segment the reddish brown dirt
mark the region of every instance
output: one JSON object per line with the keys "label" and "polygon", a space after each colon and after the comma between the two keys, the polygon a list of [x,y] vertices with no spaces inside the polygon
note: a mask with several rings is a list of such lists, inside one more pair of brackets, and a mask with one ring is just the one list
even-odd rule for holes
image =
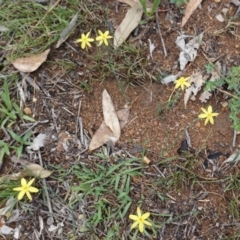
{"label": "reddish brown dirt", "polygon": [[[173,8],[174,19],[173,24],[165,20],[168,9],[172,7],[167,1],[163,1],[159,10],[160,25],[168,56],[164,57],[163,50],[159,36],[156,30],[155,17],[147,24],[140,27],[139,36],[133,43],[142,50],[148,62],[146,66],[146,73],[141,80],[142,83],[133,85],[128,82],[124,82],[124,77],[115,78],[113,73],[102,81],[101,72],[92,67],[93,61],[90,57],[100,50],[104,60],[108,54],[103,49],[91,48],[88,52],[80,49],[73,41],[81,34],[80,29],[68,42],[73,45],[77,52],[73,51],[67,44],[63,44],[60,49],[54,50],[49,55],[50,62],[45,64],[40,68],[35,76],[37,81],[45,91],[36,92],[37,103],[29,102],[29,106],[32,110],[35,118],[39,120],[50,120],[50,124],[43,125],[35,130],[42,133],[49,125],[53,124],[51,108],[57,114],[56,123],[60,130],[75,134],[76,122],[80,99],[81,103],[80,117],[82,117],[84,129],[92,136],[103,120],[101,101],[102,97],[102,92],[105,88],[113,99],[116,110],[122,109],[126,103],[130,102],[137,98],[132,107],[129,123],[123,130],[120,139],[117,144],[117,148],[125,148],[130,151],[134,146],[138,145],[147,150],[146,155],[152,160],[147,172],[154,173],[155,171],[152,165],[157,165],[161,171],[174,172],[181,171],[190,177],[186,182],[179,182],[179,192],[175,188],[169,191],[163,186],[156,184],[157,191],[162,194],[166,193],[175,200],[175,205],[169,201],[163,203],[159,200],[154,200],[153,190],[148,187],[149,178],[134,179],[134,184],[141,186],[141,194],[133,191],[132,196],[137,199],[138,194],[144,196],[146,210],[150,208],[167,209],[174,213],[176,217],[187,212],[191,212],[194,206],[199,210],[199,214],[192,223],[191,217],[187,218],[181,217],[172,224],[167,225],[161,238],[161,234],[154,239],[228,239],[238,232],[233,220],[229,215],[229,205],[231,200],[224,191],[224,187],[220,180],[221,173],[211,176],[212,165],[206,171],[202,166],[204,159],[198,156],[192,163],[177,158],[169,163],[161,162],[164,157],[177,156],[177,150],[185,136],[184,130],[187,126],[193,149],[202,151],[209,150],[213,152],[220,151],[225,154],[232,152],[233,130],[228,116],[229,112],[228,107],[222,107],[221,103],[226,101],[225,96],[219,92],[214,93],[212,97],[205,105],[198,100],[189,102],[186,109],[183,103],[183,92],[176,105],[158,115],[158,109],[159,105],[165,106],[174,87],[172,83],[166,86],[148,77],[152,75],[157,76],[155,69],[160,69],[162,73],[176,74],[179,69],[177,65],[179,50],[175,43],[180,27],[182,8]],[[185,34],[194,36],[204,31],[203,43],[194,62],[189,65],[183,75],[188,77],[195,71],[204,71],[204,67],[208,62],[202,53],[206,54],[210,59],[217,58],[228,67],[240,65],[239,50],[239,38],[232,35],[226,27],[227,22],[221,23],[214,17],[230,2],[226,0],[216,4],[213,0],[204,0],[201,8],[196,10],[183,29]],[[67,169],[75,154],[48,152],[57,145],[56,140],[44,150],[45,161],[62,163]],[[103,2],[109,10],[109,21],[115,29],[123,18],[128,8],[128,5],[120,5],[118,15],[115,11],[114,5],[111,1]],[[203,120],[195,121],[202,107],[206,107],[211,104],[219,115],[216,119],[214,124],[205,126]],[[69,73],[53,62],[58,59],[69,59],[76,64],[74,69]],[[186,170],[189,164],[193,164],[192,170],[198,177],[199,182],[194,185],[191,179],[191,173]],[[156,47],[153,52],[154,62],[149,58],[148,39],[151,39]],[[89,81],[90,91],[83,91],[80,87],[80,81]],[[195,230],[187,236],[184,232],[189,223],[196,226]],[[232,4],[226,18],[230,19],[234,14],[236,8]],[[207,196],[202,199],[194,198],[199,192],[208,192]],[[207,184],[212,177],[218,179],[211,184]],[[208,12],[209,6],[213,6],[212,11]],[[227,157],[221,157],[220,162],[224,161]],[[63,107],[67,108],[71,113],[66,112]],[[227,174],[231,173],[236,170],[229,170]],[[133,35],[127,41],[133,40]],[[236,146],[240,143],[238,138]],[[124,92],[119,86],[123,86]],[[84,156],[89,155],[85,151]],[[132,76],[133,82],[136,77]],[[180,164],[182,168],[177,168]],[[178,225],[180,230],[176,230]],[[141,35],[144,30],[145,34]]]}

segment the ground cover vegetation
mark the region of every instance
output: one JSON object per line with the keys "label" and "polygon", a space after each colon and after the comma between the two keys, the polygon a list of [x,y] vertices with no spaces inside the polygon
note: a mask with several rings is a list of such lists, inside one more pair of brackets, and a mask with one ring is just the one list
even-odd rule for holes
{"label": "ground cover vegetation", "polygon": [[7,1],[0,1],[0,116],[1,122],[0,137],[0,234],[3,238],[16,239],[208,239],[239,239],[240,204],[239,151],[240,110],[239,7],[238,1],[148,0],[90,1],[63,0],[51,1]]}

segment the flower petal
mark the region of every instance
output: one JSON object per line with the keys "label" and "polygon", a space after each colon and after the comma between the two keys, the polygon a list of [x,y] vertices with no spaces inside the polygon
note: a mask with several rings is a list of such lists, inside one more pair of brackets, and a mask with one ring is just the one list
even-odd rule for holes
{"label": "flower petal", "polygon": [[129,218],[135,221],[139,220],[138,219],[138,216],[134,215],[129,215]]}
{"label": "flower petal", "polygon": [[145,220],[144,219],[143,223],[149,226],[152,226],[152,223],[149,222]]}
{"label": "flower petal", "polygon": [[141,211],[139,207],[137,207],[137,216],[140,217],[141,217]]}
{"label": "flower petal", "polygon": [[17,198],[19,199],[17,200],[21,200],[25,194],[25,191],[20,191]]}
{"label": "flower petal", "polygon": [[206,118],[208,116],[204,113],[203,113],[199,115],[198,114],[198,118]]}
{"label": "flower petal", "polygon": [[139,231],[142,233],[144,229],[144,225],[141,221],[139,224]]}
{"label": "flower petal", "polygon": [[27,184],[27,182],[25,178],[22,178],[21,180],[21,184],[22,186],[26,186]]}
{"label": "flower petal", "polygon": [[214,116],[218,116],[220,114],[218,113],[213,113],[210,115]]}
{"label": "flower petal", "polygon": [[209,117],[209,120],[211,124],[215,124],[214,123],[213,117]]}
{"label": "flower petal", "polygon": [[103,33],[101,30],[98,30],[99,35],[102,37]]}
{"label": "flower petal", "polygon": [[206,113],[207,115],[208,111],[206,109],[202,108],[201,107],[202,112]]}
{"label": "flower petal", "polygon": [[105,45],[108,46],[108,42],[107,39],[105,39],[103,40]]}
{"label": "flower petal", "polygon": [[207,117],[204,124],[205,125],[208,123],[209,119]]}
{"label": "flower petal", "polygon": [[150,213],[148,211],[146,214],[145,212],[142,216],[142,220],[143,218],[144,220],[148,218],[150,215]]}
{"label": "flower petal", "polygon": [[30,192],[34,192],[35,193],[39,192],[39,189],[38,189],[34,187],[29,187],[28,190]]}
{"label": "flower petal", "polygon": [[21,187],[17,187],[12,189],[15,191],[22,191],[24,189]]}
{"label": "flower petal", "polygon": [[82,49],[85,49],[86,45],[86,43],[82,41],[81,46]]}
{"label": "flower petal", "polygon": [[208,106],[208,110],[207,108],[208,113],[212,113],[212,106]]}
{"label": "flower petal", "polygon": [[131,229],[135,228],[136,226],[137,228],[138,222],[137,221],[135,222],[131,225]]}
{"label": "flower petal", "polygon": [[102,37],[101,36],[97,36],[96,39],[96,41],[102,41]]}
{"label": "flower petal", "polygon": [[30,191],[26,191],[26,194],[30,201],[32,201],[32,197],[30,193],[28,192]]}
{"label": "flower petal", "polygon": [[35,178],[31,179],[27,184],[29,188],[35,180]]}

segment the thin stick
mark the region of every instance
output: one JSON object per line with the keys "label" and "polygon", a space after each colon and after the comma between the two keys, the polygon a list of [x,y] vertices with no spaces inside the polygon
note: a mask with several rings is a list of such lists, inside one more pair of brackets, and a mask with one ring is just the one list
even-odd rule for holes
{"label": "thin stick", "polygon": [[236,138],[237,132],[238,131],[234,130],[234,133],[232,145],[234,147],[236,147]]}
{"label": "thin stick", "polygon": [[159,35],[161,40],[164,53],[164,56],[167,57],[167,53],[164,41],[162,35],[160,26],[159,21],[158,12],[155,13],[156,18],[156,22]]}
{"label": "thin stick", "polygon": [[[201,51],[203,55],[207,60],[213,67],[219,75],[220,76],[223,78],[224,77],[219,71],[217,68],[212,62],[206,55],[203,51]],[[227,95],[228,95],[237,99],[240,99],[238,97],[228,92],[218,88],[216,88],[217,90],[221,92],[226,94]]]}
{"label": "thin stick", "polygon": [[[50,217],[54,218],[53,217],[53,213],[51,204],[49,195],[47,189],[46,179],[44,178],[43,177],[42,182],[44,187],[44,191],[47,199],[49,214],[50,212]],[[40,150],[38,150],[38,154],[39,160],[40,165],[43,167],[43,164]]]}

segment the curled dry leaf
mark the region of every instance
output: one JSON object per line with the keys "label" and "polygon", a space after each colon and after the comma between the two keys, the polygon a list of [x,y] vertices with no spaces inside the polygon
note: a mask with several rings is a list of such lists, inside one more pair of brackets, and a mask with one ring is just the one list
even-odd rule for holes
{"label": "curled dry leaf", "polygon": [[117,114],[114,108],[114,106],[112,100],[110,96],[106,90],[104,90],[102,94],[102,102],[104,121],[105,123],[110,129],[113,133],[115,138],[118,140],[120,137],[121,131],[119,122]]}
{"label": "curled dry leaf", "polygon": [[93,136],[91,141],[89,145],[89,151],[92,151],[98,148],[104,144],[108,142],[109,138],[114,137],[114,135],[112,131],[110,129],[105,123],[106,122],[102,122],[102,123],[96,132]]}
{"label": "curled dry leaf", "polygon": [[21,177],[30,176],[41,178],[45,178],[49,177],[52,173],[52,171],[45,170],[44,168],[37,164],[30,164],[24,167],[26,168],[20,173]]}
{"label": "curled dry leaf", "polygon": [[55,48],[59,48],[62,43],[66,41],[66,40],[70,35],[73,31],[76,25],[78,17],[78,12],[72,19],[68,26],[61,32],[60,37],[55,47]]}
{"label": "curled dry leaf", "polygon": [[199,91],[200,91],[203,84],[205,80],[204,80],[202,75],[201,72],[196,72],[191,75],[189,82],[192,85],[186,89],[184,96],[184,103],[185,107],[186,107],[188,100],[191,99],[193,101],[197,100],[196,99],[195,97]]}
{"label": "curled dry leaf", "polygon": [[137,27],[141,19],[143,14],[143,10],[141,4],[139,3],[137,3],[129,9],[125,17],[121,23],[117,28],[114,35],[114,47],[116,48],[120,46],[128,37],[133,30]]}
{"label": "curled dry leaf", "polygon": [[[220,62],[218,62],[215,64],[216,70],[215,67],[211,73],[211,76],[209,80],[207,80],[212,82],[215,81],[221,77],[219,73],[220,72],[222,67]],[[212,95],[211,91],[204,90],[201,94],[199,98],[200,101],[205,103]]]}
{"label": "curled dry leaf", "polygon": [[192,14],[197,8],[202,1],[203,0],[190,0],[187,5],[186,8],[186,9],[183,19],[182,17],[182,22],[181,26],[183,27],[186,23]]}
{"label": "curled dry leaf", "polygon": [[125,3],[131,6],[132,8],[137,2],[138,4],[138,0],[118,0],[118,2]]}
{"label": "curled dry leaf", "polygon": [[28,145],[27,150],[30,150],[28,151],[32,150],[36,151],[40,149],[40,148],[44,146],[44,142],[46,138],[46,134],[39,133],[41,134],[37,134],[39,135],[33,139],[33,143],[29,146]]}
{"label": "curled dry leaf", "polygon": [[14,67],[20,71],[25,72],[32,72],[39,68],[43,62],[45,62],[50,51],[50,49],[48,49],[43,52],[39,54],[32,55],[27,57],[18,58],[14,60],[11,62],[14,66]]}
{"label": "curled dry leaf", "polygon": [[[96,133],[93,136],[91,141],[89,145],[89,151],[92,151],[98,148],[109,141],[110,140],[115,143],[118,139],[112,130],[106,124],[104,120],[100,126]],[[125,126],[128,122],[130,114],[130,110],[133,104],[137,99],[139,97],[136,97],[132,102],[132,104],[126,108],[125,108],[118,111],[116,112],[120,128],[120,130],[125,127]]]}

